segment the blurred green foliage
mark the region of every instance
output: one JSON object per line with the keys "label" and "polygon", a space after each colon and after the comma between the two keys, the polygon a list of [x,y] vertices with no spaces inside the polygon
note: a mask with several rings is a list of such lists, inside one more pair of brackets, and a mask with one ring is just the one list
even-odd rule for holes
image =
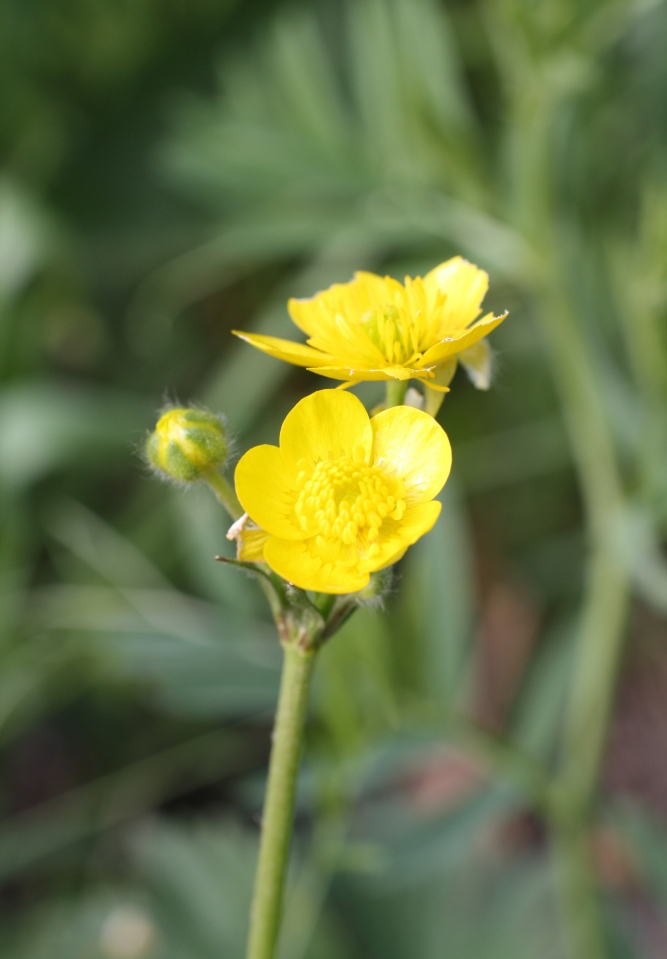
{"label": "blurred green foliage", "polygon": [[[573,674],[594,686],[574,648],[583,629],[629,641],[594,832],[596,874],[605,896],[609,956],[649,958],[667,951],[665,730],[667,569],[662,551],[667,521],[667,6],[618,0],[371,0],[236,4],[230,1],[5,0],[0,6],[0,805],[0,874],[3,884],[0,956],[15,959],[193,959],[241,955],[280,653],[260,594],[240,573],[212,562],[226,548],[224,515],[204,488],[185,492],[156,485],[137,453],[165,395],[226,412],[239,449],[274,438],[292,402],[323,382],[231,341],[231,327],[295,336],[284,307],[288,295],[308,295],[362,267],[412,276],[459,252],[491,272],[490,308],[512,310],[495,335],[496,376],[491,395],[476,393],[459,374],[440,414],[455,453],[437,529],[407,554],[385,613],[360,611],[320,656],[304,772],[282,959],[566,958],[573,953],[558,905],[541,807],[542,772],[575,765],[586,725],[563,747],[561,727]],[[590,554],[606,556],[614,586],[588,604]],[[629,587],[634,595],[630,621],[603,619]],[[370,406],[379,398],[370,384],[359,391]]]}

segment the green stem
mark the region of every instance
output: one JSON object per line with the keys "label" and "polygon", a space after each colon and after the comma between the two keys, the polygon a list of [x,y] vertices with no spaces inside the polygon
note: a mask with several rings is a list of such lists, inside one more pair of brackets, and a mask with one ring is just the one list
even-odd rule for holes
{"label": "green stem", "polygon": [[576,816],[571,822],[562,822],[557,829],[552,829],[552,847],[557,870],[557,879],[562,901],[567,917],[573,955],[587,959],[605,959],[607,951],[599,909],[598,893],[591,853],[589,832],[585,824],[579,823]]}
{"label": "green stem", "polygon": [[609,557],[609,551],[598,547],[589,560],[587,601],[583,612],[579,645],[566,719],[563,747],[561,782],[581,807],[583,815],[588,816],[594,798],[606,747],[607,733],[612,711],[617,677],[622,655],[629,595],[627,576],[613,556]]}
{"label": "green stem", "polygon": [[[541,292],[546,306],[541,312],[580,481],[588,524],[589,551],[585,596],[570,693],[566,709],[560,768],[556,785],[566,809],[565,814],[554,816],[551,821],[554,849],[562,893],[562,900],[577,959],[603,959],[607,955],[598,890],[588,845],[592,814],[606,743],[624,637],[629,592],[626,572],[614,553],[613,534],[623,507],[623,496],[612,436],[595,370],[587,344],[571,308],[561,291],[563,284],[555,269]],[[551,265],[559,262],[555,243],[547,260]]]}
{"label": "green stem", "polygon": [[387,408],[403,405],[408,385],[408,380],[397,380],[393,379],[386,382],[386,404]]}
{"label": "green stem", "polygon": [[222,474],[216,470],[212,470],[203,477],[206,481],[218,500],[228,513],[233,520],[237,520],[242,516],[244,512],[243,508],[239,502],[234,490]]}
{"label": "green stem", "polygon": [[513,202],[514,221],[532,245],[540,265],[526,281],[543,306],[538,311],[545,332],[580,483],[588,527],[589,553],[584,604],[562,743],[561,763],[554,789],[560,800],[549,817],[564,909],[576,959],[603,959],[606,955],[604,925],[589,844],[590,829],[624,638],[628,593],[627,577],[613,547],[614,532],[623,508],[623,492],[614,443],[594,358],[570,299],[558,225],[562,218],[556,194],[551,147],[555,120],[564,105],[561,90],[553,89],[544,75],[536,75],[534,84],[525,84],[522,79],[533,67],[530,53],[519,30],[505,20],[504,30],[494,32],[499,53],[510,83],[515,171]]}
{"label": "green stem", "polygon": [[553,286],[543,292],[551,303],[542,313],[579,475],[589,528],[590,550],[586,581],[586,593],[571,693],[567,709],[562,757],[561,781],[584,814],[594,796],[604,755],[607,731],[624,640],[629,589],[626,572],[613,544],[615,530],[623,509],[623,495],[610,428],[597,379],[597,372],[590,359],[587,345],[568,303],[558,292],[563,283],[554,277]]}
{"label": "green stem", "polygon": [[312,650],[304,651],[296,646],[285,646],[283,670],[277,710],[262,823],[262,831],[251,914],[247,959],[273,959],[281,922],[284,887],[293,821],[297,778],[309,692],[316,652]]}

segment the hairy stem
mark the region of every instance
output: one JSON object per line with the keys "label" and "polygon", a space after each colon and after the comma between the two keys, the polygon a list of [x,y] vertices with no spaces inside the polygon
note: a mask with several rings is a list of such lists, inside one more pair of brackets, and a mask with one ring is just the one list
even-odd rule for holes
{"label": "hairy stem", "polygon": [[247,959],[273,959],[281,923],[284,887],[293,821],[296,786],[310,686],[316,652],[312,650],[304,651],[296,646],[285,646],[283,669],[273,739],[267,788],[262,821],[262,830],[251,914]]}

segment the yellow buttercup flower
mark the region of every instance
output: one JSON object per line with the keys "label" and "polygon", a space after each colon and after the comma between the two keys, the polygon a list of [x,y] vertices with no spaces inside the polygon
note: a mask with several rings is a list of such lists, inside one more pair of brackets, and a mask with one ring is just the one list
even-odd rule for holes
{"label": "yellow buttercup flower", "polygon": [[491,312],[475,322],[481,311],[481,303],[488,288],[488,274],[459,257],[455,257],[435,268],[423,278],[405,278],[405,286],[392,278],[359,271],[349,283],[335,285],[309,299],[291,299],[287,305],[294,323],[309,336],[307,345],[269,336],[233,331],[236,335],[264,352],[330,378],[343,380],[349,385],[365,380],[420,380],[435,391],[446,392],[459,359],[467,368],[476,386],[486,389],[489,385],[490,355],[486,342],[481,342],[507,315],[494,316]]}
{"label": "yellow buttercup flower", "polygon": [[236,494],[253,523],[268,535],[262,549],[263,560],[279,575],[299,588],[329,593],[348,593],[364,589],[372,572],[397,562],[409,546],[432,528],[440,512],[440,503],[433,500],[447,479],[451,465],[451,448],[446,434],[432,417],[409,406],[392,407],[370,418],[359,398],[350,393],[324,389],[301,400],[285,418],[280,435],[280,446],[262,445],[249,450],[239,461],[235,474]]}

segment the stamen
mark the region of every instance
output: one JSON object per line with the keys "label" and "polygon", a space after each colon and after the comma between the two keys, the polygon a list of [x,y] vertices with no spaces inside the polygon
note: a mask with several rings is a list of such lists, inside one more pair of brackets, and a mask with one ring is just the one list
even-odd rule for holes
{"label": "stamen", "polygon": [[311,550],[326,565],[330,564],[352,568],[364,558],[377,556],[380,551],[379,541],[383,525],[389,518],[400,519],[405,511],[405,488],[401,480],[384,472],[382,468],[366,465],[366,450],[360,443],[352,450],[352,456],[330,461],[322,461],[310,466],[303,460],[297,464],[299,468],[297,483],[298,495],[294,508],[297,521],[311,542]]}

